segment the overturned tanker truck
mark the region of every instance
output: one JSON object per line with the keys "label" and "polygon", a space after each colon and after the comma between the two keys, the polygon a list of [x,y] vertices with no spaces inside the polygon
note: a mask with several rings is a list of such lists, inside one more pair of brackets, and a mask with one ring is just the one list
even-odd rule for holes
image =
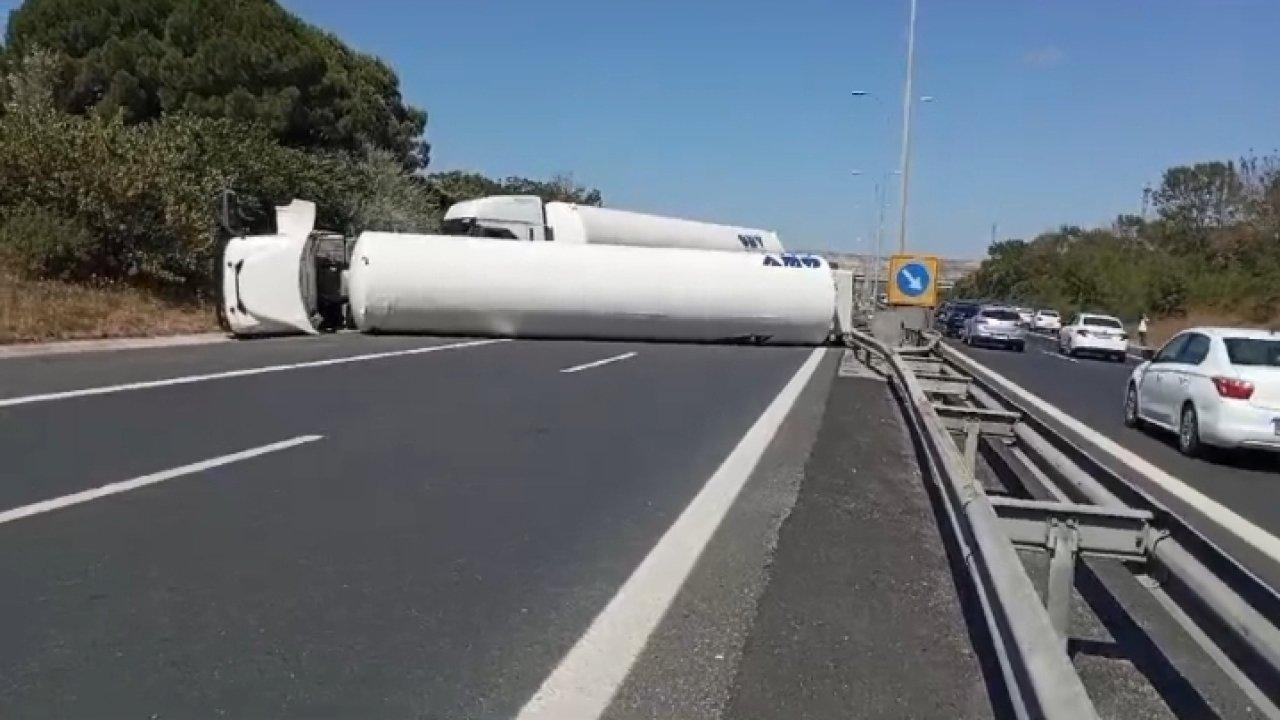
{"label": "overturned tanker truck", "polygon": [[444,235],[365,232],[353,239],[314,230],[315,205],[301,200],[277,209],[276,234],[236,237],[227,242],[222,259],[222,310],[229,328],[236,336],[314,334],[347,326],[369,333],[410,333],[515,337],[545,337],[796,344],[825,342],[833,327],[837,295],[831,269],[820,256],[785,253],[773,232],[734,227],[508,196],[461,203],[447,212]]}

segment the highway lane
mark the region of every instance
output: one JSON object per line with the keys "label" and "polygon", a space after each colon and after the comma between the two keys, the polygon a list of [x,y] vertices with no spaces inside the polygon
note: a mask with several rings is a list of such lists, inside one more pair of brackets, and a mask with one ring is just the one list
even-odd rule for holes
{"label": "highway lane", "polygon": [[403,336],[372,336],[353,333],[341,333],[301,339],[296,337],[265,338],[213,344],[132,350],[118,350],[8,358],[0,360],[0,399],[102,386],[279,365],[328,360],[370,353],[402,351],[463,341],[468,339]]}
{"label": "highway lane", "polygon": [[[0,511],[298,436],[320,435],[316,441],[0,526],[0,637],[0,716],[316,716],[509,717],[528,698],[805,359],[811,350],[623,343],[513,341],[27,404],[0,408]],[[8,361],[0,365],[4,397],[453,344],[447,339],[339,336]],[[628,354],[633,355],[570,373],[561,371]]]}
{"label": "highway lane", "polygon": [[1187,458],[1177,451],[1175,437],[1162,431],[1130,429],[1123,425],[1122,406],[1127,379],[1138,361],[1132,357],[1123,363],[1085,357],[1067,358],[1057,354],[1053,340],[1034,336],[1023,354],[999,349],[969,348],[955,341],[948,341],[970,356],[1213,499],[1273,534],[1280,533],[1280,459],[1261,453],[1223,453],[1204,459]]}

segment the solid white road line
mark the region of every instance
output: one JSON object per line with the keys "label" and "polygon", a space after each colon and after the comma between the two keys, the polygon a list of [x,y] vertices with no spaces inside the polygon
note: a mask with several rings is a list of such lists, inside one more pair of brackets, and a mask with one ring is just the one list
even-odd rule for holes
{"label": "solid white road line", "polygon": [[122,493],[175,478],[266,454],[283,450],[322,439],[322,435],[305,435],[213,458],[128,480],[116,482],[87,490],[31,504],[0,512],[0,525],[31,516],[45,513],[108,496]]}
{"label": "solid white road line", "polygon": [[[1270,559],[1280,562],[1280,539],[1260,528],[1230,509],[1162,470],[1140,456],[1115,442],[986,366],[982,365],[983,370],[1009,386],[1022,401],[1038,409],[1087,439],[1095,445],[1141,473],[1152,483],[1178,498]],[[968,358],[977,365],[981,364]]]}
{"label": "solid white road line", "polygon": [[0,408],[43,402],[186,384],[302,369],[338,365],[387,358],[421,354],[445,350],[466,348],[509,341],[501,338],[477,340],[394,351],[371,353],[295,363],[260,367],[123,384],[0,399]]}
{"label": "solid white road line", "polygon": [[826,351],[816,348],[693,499],[519,713],[518,720],[549,720],[597,718],[604,712],[722,520]]}
{"label": "solid white road line", "polygon": [[633,351],[591,362],[559,370],[562,373],[575,373],[580,371],[597,367],[620,361],[626,360],[637,355],[637,352]]}

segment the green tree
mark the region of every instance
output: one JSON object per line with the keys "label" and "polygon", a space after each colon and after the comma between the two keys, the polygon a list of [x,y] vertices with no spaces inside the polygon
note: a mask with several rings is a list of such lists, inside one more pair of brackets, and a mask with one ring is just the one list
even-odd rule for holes
{"label": "green tree", "polygon": [[558,201],[597,206],[602,205],[602,197],[599,190],[578,185],[568,176],[559,175],[546,182],[521,177],[511,176],[499,182],[478,173],[466,171],[449,171],[428,175],[427,184],[441,213],[450,205],[458,202],[491,195],[536,195],[547,201]]}
{"label": "green tree", "polygon": [[1161,185],[1153,194],[1157,212],[1166,223],[1167,237],[1174,250],[1185,252],[1201,252],[1206,248],[1209,231],[1232,226],[1243,219],[1245,207],[1244,185],[1233,162],[1208,162],[1187,166],[1176,166],[1165,171]]}
{"label": "green tree", "polygon": [[126,124],[151,120],[171,112],[257,123],[287,146],[356,152],[371,148],[390,153],[407,168],[426,167],[428,146],[423,140],[426,113],[403,102],[394,72],[375,57],[351,50],[330,34],[303,23],[272,0],[28,0],[10,15],[2,62],[12,65],[37,47],[54,51],[59,63],[53,95],[57,108],[73,113],[121,114]]}

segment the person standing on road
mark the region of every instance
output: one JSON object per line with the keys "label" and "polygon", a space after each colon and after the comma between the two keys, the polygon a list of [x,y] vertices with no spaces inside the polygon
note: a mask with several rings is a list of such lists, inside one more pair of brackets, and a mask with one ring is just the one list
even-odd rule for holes
{"label": "person standing on road", "polygon": [[1147,344],[1148,324],[1148,319],[1145,313],[1143,313],[1140,318],[1137,329],[1139,344],[1145,348]]}

